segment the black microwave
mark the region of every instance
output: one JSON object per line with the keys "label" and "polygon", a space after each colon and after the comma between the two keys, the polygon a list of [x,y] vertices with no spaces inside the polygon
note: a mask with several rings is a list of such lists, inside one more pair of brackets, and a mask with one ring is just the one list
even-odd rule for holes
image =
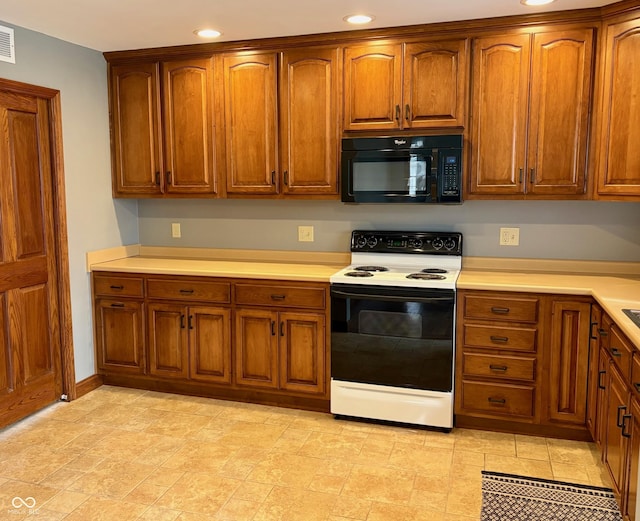
{"label": "black microwave", "polygon": [[432,136],[346,138],[342,140],[341,171],[341,198],[342,202],[366,203],[462,203],[462,135],[440,135]]}

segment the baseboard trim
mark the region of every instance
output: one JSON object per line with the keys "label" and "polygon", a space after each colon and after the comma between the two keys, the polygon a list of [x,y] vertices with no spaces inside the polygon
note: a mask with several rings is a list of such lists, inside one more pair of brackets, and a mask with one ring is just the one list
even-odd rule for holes
{"label": "baseboard trim", "polygon": [[102,375],[95,374],[81,381],[76,383],[76,399],[79,398],[103,385],[103,379]]}

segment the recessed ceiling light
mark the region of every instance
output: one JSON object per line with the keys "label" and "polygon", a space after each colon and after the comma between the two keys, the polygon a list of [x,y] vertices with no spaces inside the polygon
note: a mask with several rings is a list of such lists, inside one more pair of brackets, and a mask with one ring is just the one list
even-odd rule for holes
{"label": "recessed ceiling light", "polygon": [[195,34],[200,37],[205,38],[215,38],[220,37],[222,33],[216,30],[212,29],[201,29],[199,30],[195,30],[194,33]]}
{"label": "recessed ceiling light", "polygon": [[556,0],[520,0],[520,3],[526,6],[537,6],[549,4],[555,1]]}
{"label": "recessed ceiling light", "polygon": [[361,14],[357,15],[352,15],[346,16],[342,19],[345,21],[352,24],[365,24],[371,22],[376,18],[373,16],[365,15]]}

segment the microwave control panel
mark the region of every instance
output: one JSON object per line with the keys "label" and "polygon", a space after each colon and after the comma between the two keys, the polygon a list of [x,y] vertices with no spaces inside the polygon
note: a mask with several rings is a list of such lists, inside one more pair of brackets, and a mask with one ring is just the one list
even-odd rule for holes
{"label": "microwave control panel", "polygon": [[438,191],[439,200],[443,202],[450,200],[459,201],[461,192],[461,157],[460,150],[445,150],[440,150],[439,167],[440,173]]}

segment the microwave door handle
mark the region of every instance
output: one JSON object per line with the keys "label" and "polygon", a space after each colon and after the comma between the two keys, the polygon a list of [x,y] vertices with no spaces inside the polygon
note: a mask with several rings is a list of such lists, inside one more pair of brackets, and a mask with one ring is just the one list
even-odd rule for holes
{"label": "microwave door handle", "polygon": [[332,290],[330,295],[339,297],[372,300],[389,301],[408,302],[406,301],[422,303],[439,302],[453,301],[453,296],[439,297],[425,297],[403,296],[375,295],[363,293],[354,293]]}

